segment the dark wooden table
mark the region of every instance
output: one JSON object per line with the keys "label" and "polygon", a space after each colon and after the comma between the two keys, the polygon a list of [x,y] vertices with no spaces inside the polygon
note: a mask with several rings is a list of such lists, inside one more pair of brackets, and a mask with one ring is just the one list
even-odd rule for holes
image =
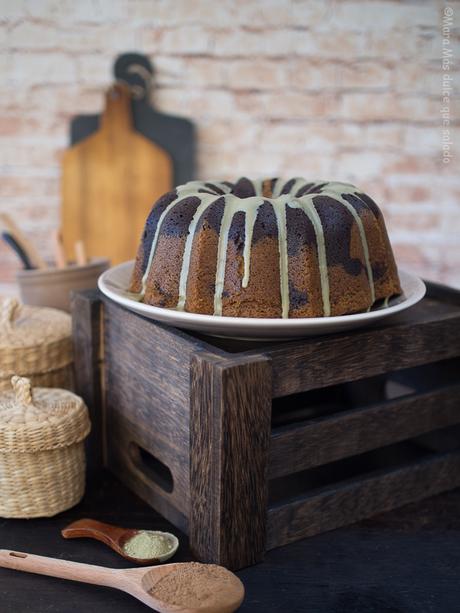
{"label": "dark wooden table", "polygon": [[[246,569],[238,573],[246,587],[247,598],[239,611],[257,613],[458,613],[460,609],[460,490],[455,490],[351,526],[327,533],[269,552],[264,563]],[[0,520],[0,547],[65,558],[72,560],[121,568],[127,565],[103,544],[89,540],[66,541],[60,537],[60,529],[72,520],[86,516],[127,526],[176,530],[109,475],[105,474],[90,480],[86,497],[79,506],[56,518],[35,520]],[[108,589],[0,569],[0,613],[142,613],[146,607],[123,593]],[[184,535],[175,561],[191,560]]]}

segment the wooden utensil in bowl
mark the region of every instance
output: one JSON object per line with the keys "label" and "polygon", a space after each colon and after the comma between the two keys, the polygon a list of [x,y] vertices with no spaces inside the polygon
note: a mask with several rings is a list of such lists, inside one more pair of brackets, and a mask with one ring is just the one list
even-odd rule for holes
{"label": "wooden utensil in bowl", "polygon": [[19,286],[21,299],[24,304],[53,307],[70,312],[70,295],[72,291],[76,291],[96,288],[98,277],[111,266],[109,260],[103,258],[97,259],[95,258],[83,266],[71,265],[60,268],[52,268],[32,270],[20,270],[17,274],[17,279]]}
{"label": "wooden utensil in bowl", "polygon": [[6,213],[0,213],[0,233],[5,235],[5,239],[16,252],[23,262],[25,268],[47,269],[47,265],[45,261],[39,253],[34,245],[24,234],[10,215]]}

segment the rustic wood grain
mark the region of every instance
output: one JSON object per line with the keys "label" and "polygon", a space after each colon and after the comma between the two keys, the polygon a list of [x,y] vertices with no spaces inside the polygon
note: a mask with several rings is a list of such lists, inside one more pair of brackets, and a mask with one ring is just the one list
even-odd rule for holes
{"label": "rustic wood grain", "polygon": [[172,188],[172,162],[167,152],[134,130],[131,117],[130,92],[124,85],[116,84],[106,94],[106,105],[99,130],[87,138],[65,151],[62,172],[62,228],[65,251],[68,259],[75,259],[74,246],[77,241],[83,240],[88,257],[107,257],[115,264],[131,259],[135,256],[146,218],[152,205],[157,198]]}
{"label": "rustic wood grain", "polygon": [[73,293],[71,299],[72,329],[74,348],[75,392],[83,398],[89,410],[92,427],[90,435],[87,440],[87,460],[90,468],[100,468],[104,463],[105,431],[105,414],[102,389],[102,374],[103,354],[102,331],[102,308],[101,295],[98,290],[88,290],[83,292]]}
{"label": "rustic wood grain", "polygon": [[[428,451],[416,443],[407,444],[416,451],[399,456],[394,449],[400,441],[438,432],[459,422],[460,385],[455,377],[456,357],[460,355],[460,302],[456,293],[437,287],[417,307],[377,327],[337,335],[273,344],[261,343],[256,353],[254,344],[200,337],[149,321],[104,299],[104,344],[105,396],[101,403],[107,410],[108,467],[123,481],[159,512],[190,535],[192,551],[201,560],[221,563],[235,569],[260,561],[266,549],[362,518],[459,485],[460,452]],[[306,390],[306,403],[337,401],[338,411],[329,405],[328,415],[310,410],[310,419],[299,424],[295,411],[305,399],[302,395],[280,399],[283,395]],[[79,332],[98,312],[76,308],[75,334],[78,346],[91,345],[86,355],[94,355],[92,332]],[[169,467],[174,487],[163,487],[141,452],[141,448]],[[386,378],[403,384],[407,375],[413,394],[383,401]],[[298,496],[298,488],[307,489],[302,471],[311,468],[309,494]],[[273,419],[276,425],[287,414],[285,425],[271,427],[273,397],[277,397]],[[353,472],[335,473],[349,461],[353,464]],[[384,453],[373,463],[360,454]],[[324,388],[337,383],[335,396]],[[279,502],[267,504],[268,486],[272,499]],[[273,492],[280,482],[282,491]]]}
{"label": "rustic wood grain", "polygon": [[438,303],[433,300],[427,299],[383,327],[369,328],[341,334],[307,339],[303,341],[264,348],[264,354],[272,360],[273,368],[273,396],[279,397],[312,389],[356,380],[406,368],[413,367],[458,356],[460,352],[460,313],[458,307],[443,305],[437,308]]}
{"label": "rustic wood grain", "polygon": [[269,477],[274,478],[289,474],[400,441],[440,428],[455,424],[460,422],[460,384],[428,392],[416,394],[339,413],[326,418],[319,418],[303,424],[297,424],[275,429],[272,433],[270,441],[269,464]]}
{"label": "rustic wood grain", "polygon": [[406,504],[460,486],[460,450],[449,453],[436,455],[396,469],[381,471],[359,478],[351,479],[333,486],[325,488],[319,492],[306,495],[294,501],[276,505],[268,509],[267,530],[267,549],[277,547],[305,537],[336,528]]}
{"label": "rustic wood grain", "polygon": [[[106,386],[108,465],[114,471],[140,495],[172,521],[179,521],[179,525],[184,528],[189,509],[189,369],[188,364],[193,353],[203,346],[181,332],[161,325],[136,315],[107,300],[105,304],[105,326]],[[136,462],[135,445],[139,445],[167,466],[173,475],[174,489],[170,494],[153,482],[140,463]]]}
{"label": "rustic wood grain", "polygon": [[255,357],[250,360],[236,358],[223,361],[207,354],[199,354],[193,357],[191,368],[191,495],[190,542],[192,550],[200,559],[221,564],[233,569],[244,567],[262,559],[265,548],[265,524],[267,500],[267,488],[266,467],[271,415],[271,371],[269,361],[263,357]]}

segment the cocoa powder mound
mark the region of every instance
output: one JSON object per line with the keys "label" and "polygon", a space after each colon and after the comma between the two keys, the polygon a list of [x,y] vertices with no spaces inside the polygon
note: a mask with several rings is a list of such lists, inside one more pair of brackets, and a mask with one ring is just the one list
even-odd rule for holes
{"label": "cocoa powder mound", "polygon": [[235,576],[224,568],[216,565],[192,562],[181,564],[177,569],[172,571],[159,580],[149,591],[150,595],[168,604],[191,607],[208,606],[216,606],[225,602],[225,592],[238,589],[240,582]]}

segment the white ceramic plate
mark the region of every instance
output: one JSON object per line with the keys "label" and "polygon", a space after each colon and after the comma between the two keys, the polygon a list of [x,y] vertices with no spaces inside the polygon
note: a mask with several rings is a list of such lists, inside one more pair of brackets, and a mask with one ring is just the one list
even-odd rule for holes
{"label": "white ceramic plate", "polygon": [[342,316],[311,318],[283,319],[279,318],[246,318],[214,316],[190,313],[152,306],[136,301],[127,290],[134,262],[130,261],[111,268],[101,275],[98,282],[99,288],[105,295],[117,303],[145,317],[180,328],[194,330],[206,334],[226,337],[263,340],[295,338],[332,333],[368,325],[406,309],[423,299],[426,289],[423,281],[411,273],[399,271],[403,295],[391,300],[388,306],[375,309],[369,312]]}

